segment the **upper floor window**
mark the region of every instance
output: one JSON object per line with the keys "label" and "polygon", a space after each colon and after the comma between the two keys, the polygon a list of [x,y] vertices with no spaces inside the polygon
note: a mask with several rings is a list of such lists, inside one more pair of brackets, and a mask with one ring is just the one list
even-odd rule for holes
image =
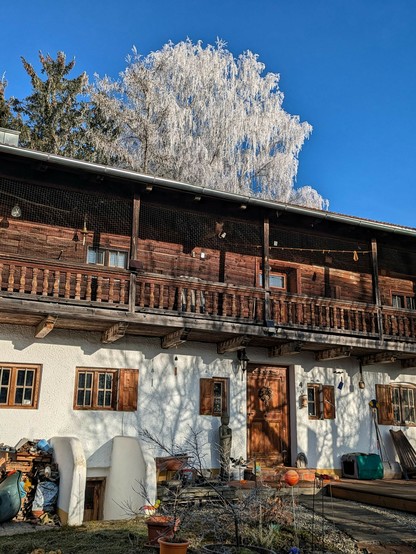
{"label": "upper floor window", "polygon": [[392,293],[392,306],[396,308],[405,308],[411,310],[416,310],[416,300],[414,296],[401,294],[397,293]]}
{"label": "upper floor window", "polygon": [[88,247],[87,258],[87,263],[91,264],[104,265],[110,267],[115,267],[126,268],[128,259],[128,252],[120,250],[100,249],[101,248]]}
{"label": "upper floor window", "polygon": [[376,397],[378,405],[378,421],[380,424],[393,425],[412,425],[416,424],[415,402],[416,394],[416,385],[410,384],[392,384],[390,385],[376,385]]}
{"label": "upper floor window", "polygon": [[[286,280],[286,275],[282,273],[275,272],[271,271],[269,275],[269,285],[271,288],[286,289],[287,287]],[[259,285],[263,287],[263,274],[261,271],[259,274]]]}
{"label": "upper floor window", "polygon": [[130,369],[82,368],[77,368],[74,403],[74,409],[105,410],[128,411],[135,411],[137,408],[138,384],[138,370]]}
{"label": "upper floor window", "polygon": [[0,407],[13,408],[37,408],[38,404],[41,369],[40,365],[3,364],[0,364]]}
{"label": "upper floor window", "polygon": [[220,416],[228,411],[228,380],[225,378],[202,378],[200,381],[200,415],[207,415]]}

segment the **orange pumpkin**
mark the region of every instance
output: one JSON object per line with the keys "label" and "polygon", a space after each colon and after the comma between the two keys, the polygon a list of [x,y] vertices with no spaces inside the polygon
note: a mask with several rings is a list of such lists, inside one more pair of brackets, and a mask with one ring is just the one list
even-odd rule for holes
{"label": "orange pumpkin", "polygon": [[284,480],[287,485],[292,486],[296,485],[299,481],[299,474],[294,470],[288,470],[284,475]]}

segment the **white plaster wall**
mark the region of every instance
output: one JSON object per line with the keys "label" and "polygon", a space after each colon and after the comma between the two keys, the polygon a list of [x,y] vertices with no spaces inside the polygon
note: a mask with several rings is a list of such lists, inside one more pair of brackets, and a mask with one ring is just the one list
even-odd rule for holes
{"label": "white plaster wall", "polygon": [[[87,476],[109,478],[114,436],[138,438],[140,429],[147,428],[167,445],[185,443],[191,428],[199,434],[205,466],[218,467],[218,437],[219,417],[199,416],[199,378],[204,377],[225,377],[230,379],[230,425],[233,430],[232,457],[246,456],[246,381],[238,367],[235,352],[219,356],[214,345],[194,343],[185,343],[173,350],[161,351],[159,339],[128,336],[110,345],[100,344],[100,334],[55,330],[42,340],[33,339],[33,328],[3,325],[0,340],[1,362],[36,363],[43,365],[39,405],[38,410],[9,409],[1,411],[1,432],[0,441],[13,446],[22,438],[77,437],[81,443],[87,462]],[[364,367],[365,390],[358,389],[359,371],[358,360],[351,358],[318,364],[310,352],[284,358],[269,358],[267,350],[247,347],[247,353],[251,362],[289,367],[292,461],[300,451],[307,453],[310,468],[340,468],[340,457],[347,452],[377,452],[376,438],[368,404],[375,395],[375,384],[404,381],[416,382],[416,377],[401,372],[398,364]],[[139,395],[137,412],[73,411],[74,378],[76,366],[89,367],[139,368]],[[338,385],[341,376],[333,372],[343,370],[344,386],[342,390],[335,389],[336,420],[308,420],[307,408],[299,409],[298,398],[308,382]],[[144,457],[161,455],[160,451],[147,445],[142,445]],[[390,456],[394,456],[387,425],[382,430]],[[416,427],[405,430],[411,440],[416,440]]]}
{"label": "white plaster wall", "polygon": [[[360,389],[358,385],[360,377],[358,360],[354,357],[325,362],[316,362],[311,354],[304,354],[297,359],[294,368],[296,406],[293,412],[296,419],[297,452],[306,452],[310,467],[341,469],[341,455],[352,452],[379,453],[375,428],[369,402],[376,397],[375,384],[412,383],[416,384],[416,376],[401,371],[399,362],[390,365],[382,364],[363,367],[363,378],[366,385],[364,389]],[[298,396],[305,391],[308,383],[317,383],[335,386],[335,398],[336,416],[335,420],[309,420],[307,408],[299,408]],[[400,428],[387,425],[379,426],[386,451],[390,461],[398,461],[388,429]],[[416,427],[403,427],[405,433],[414,445],[416,441]],[[337,389],[342,376],[344,384],[342,389]]]}
{"label": "white plaster wall", "polygon": [[[245,455],[246,445],[245,414],[246,408],[245,381],[237,367],[235,353],[218,357],[215,345],[189,343],[172,350],[161,351],[159,339],[148,339],[140,337],[126,337],[111,345],[100,344],[100,334],[55,330],[42,340],[33,339],[33,328],[18,326],[3,326],[0,341],[1,362],[36,363],[43,365],[38,410],[13,409],[1,410],[2,423],[0,441],[14,446],[22,437],[37,438],[47,438],[53,436],[73,436],[80,440],[87,460],[88,476],[106,476],[111,463],[112,441],[114,436],[138,437],[139,428],[147,428],[168,445],[185,442],[191,428],[199,433],[205,464],[209,467],[218,467],[218,453],[217,449],[219,417],[199,416],[199,377],[225,377],[230,379],[230,424],[233,429],[233,456]],[[137,412],[117,412],[73,410],[75,368],[79,366],[88,367],[139,368],[139,395]],[[151,449],[153,457],[162,453],[156,449]]]}

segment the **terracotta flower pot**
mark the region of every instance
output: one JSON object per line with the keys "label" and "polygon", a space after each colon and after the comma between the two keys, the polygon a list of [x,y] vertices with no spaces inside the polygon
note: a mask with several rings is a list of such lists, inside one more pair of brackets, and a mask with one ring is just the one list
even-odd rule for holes
{"label": "terracotta flower pot", "polygon": [[160,554],[186,554],[189,545],[189,541],[177,542],[172,542],[167,539],[163,538],[158,538],[158,542],[160,546]]}
{"label": "terracotta flower pot", "polygon": [[148,542],[150,545],[157,546],[159,538],[164,538],[169,539],[174,536],[174,532],[173,517],[169,516],[159,515],[153,515],[146,520],[146,524],[148,529]]}

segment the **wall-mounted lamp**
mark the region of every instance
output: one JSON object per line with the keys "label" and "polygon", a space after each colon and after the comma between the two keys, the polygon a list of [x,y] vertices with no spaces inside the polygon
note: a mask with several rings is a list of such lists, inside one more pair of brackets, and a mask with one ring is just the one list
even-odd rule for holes
{"label": "wall-mounted lamp", "polygon": [[218,236],[219,238],[224,239],[226,237],[226,233],[227,232],[224,231],[220,232]]}
{"label": "wall-mounted lamp", "polygon": [[247,370],[249,359],[247,356],[246,351],[245,349],[241,349],[237,351],[237,357],[240,364],[240,367],[243,372],[243,373]]}
{"label": "wall-mounted lamp", "polygon": [[205,252],[200,252],[200,259],[203,260],[207,257],[206,256]]}
{"label": "wall-mounted lamp", "polygon": [[17,204],[12,208],[11,212],[11,216],[14,218],[20,218],[22,215],[21,209],[19,205]]}

